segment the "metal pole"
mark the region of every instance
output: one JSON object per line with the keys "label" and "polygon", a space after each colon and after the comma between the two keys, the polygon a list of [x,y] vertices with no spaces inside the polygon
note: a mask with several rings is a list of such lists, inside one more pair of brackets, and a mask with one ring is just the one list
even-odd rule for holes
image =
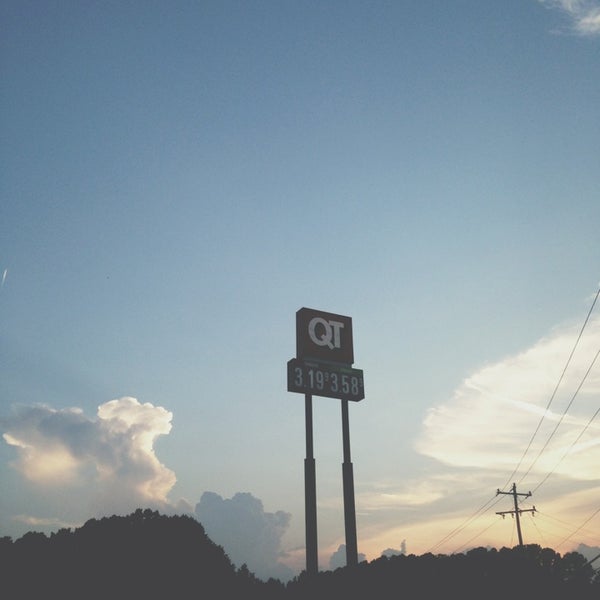
{"label": "metal pole", "polygon": [[351,461],[350,448],[348,407],[348,400],[341,399],[342,415],[343,453],[343,485],[344,507],[345,532],[346,540],[346,552],[347,566],[352,567],[358,564],[357,540],[353,473],[353,466]]}
{"label": "metal pole", "polygon": [[315,461],[313,453],[313,430],[312,407],[312,394],[305,394],[306,447],[306,457],[304,462],[305,484],[305,524],[306,546],[306,568],[307,574],[312,576],[318,574],[317,518],[316,497],[316,474]]}

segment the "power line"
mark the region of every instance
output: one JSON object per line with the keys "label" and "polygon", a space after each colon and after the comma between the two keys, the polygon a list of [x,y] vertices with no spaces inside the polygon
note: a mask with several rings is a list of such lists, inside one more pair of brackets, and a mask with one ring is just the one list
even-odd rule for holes
{"label": "power line", "polygon": [[571,406],[588,376],[597,359],[600,354],[600,348],[591,363],[570,401],[556,425],[543,446],[538,453],[536,457],[527,470],[522,476],[518,483],[520,483],[529,473],[538,460],[557,430]]}
{"label": "power line", "polygon": [[534,517],[535,513],[532,512],[530,516],[531,523],[532,523],[544,545],[548,545],[543,534],[537,525],[536,520]]}
{"label": "power line", "polygon": [[[547,520],[554,527],[559,527],[567,531],[572,531],[574,527],[572,523],[568,523],[565,521],[556,518],[542,511],[543,512],[537,511],[538,519],[543,520],[541,521]],[[597,536],[597,532],[593,532],[589,530],[584,530],[588,535],[593,536]],[[579,529],[579,531],[585,528],[583,524]]]}
{"label": "power line", "polygon": [[[594,557],[586,562],[584,566],[589,565],[593,562],[600,558],[600,553]],[[597,569],[596,571],[600,570],[600,569]]]}
{"label": "power line", "polygon": [[526,448],[517,465],[509,477],[503,487],[506,487],[518,471],[525,457],[529,451],[534,440],[540,428],[542,423],[545,418],[560,385],[586,327],[592,312],[600,294],[600,286],[594,298],[594,299],[568,358],[562,372],[554,389],[544,412]]}
{"label": "power line", "polygon": [[476,518],[487,508],[492,506],[500,500],[495,496],[491,496],[493,497],[489,500],[474,513],[461,524],[454,529],[443,538],[430,548],[427,552],[431,552],[459,533],[461,531],[472,521]]}
{"label": "power line", "polygon": [[600,506],[596,511],[591,514],[579,527],[568,536],[561,541],[557,546],[558,547],[559,547],[563,544],[569,540],[577,533],[591,520],[599,513],[600,513]]}
{"label": "power line", "polygon": [[453,554],[455,554],[459,552],[473,541],[479,537],[494,525],[498,523],[494,520],[482,530],[474,536],[472,537],[455,550],[454,550]]}
{"label": "power line", "polygon": [[555,465],[553,468],[544,478],[534,489],[532,493],[535,493],[547,480],[556,470],[560,464],[578,442],[582,436],[589,427],[593,421],[600,412],[600,408],[598,408],[594,414],[583,428],[577,437]]}
{"label": "power line", "polygon": [[[600,287],[599,287],[572,349],[544,412],[520,460],[508,479],[505,488],[516,473],[517,473],[534,440],[564,378],[566,372],[569,366],[598,299],[600,296]],[[427,552],[431,552],[455,536],[466,528],[468,524],[480,516],[487,509],[495,505],[499,500],[498,495],[500,492],[498,489],[498,494],[490,499],[461,524],[450,532],[428,550]],[[600,349],[597,354],[572,398],[568,407],[542,449],[527,471],[519,481],[519,484],[533,467],[555,433],[586,379],[600,352]],[[590,420],[571,447],[567,452],[574,446],[591,423],[600,410],[594,415]],[[481,532],[469,540],[467,544],[471,541],[489,529],[490,525]],[[549,473],[546,477],[538,486],[538,488],[544,483],[551,473]],[[527,512],[527,509],[518,509],[516,506],[516,510]],[[537,510],[535,508],[529,512]],[[460,548],[465,547],[465,543]]]}

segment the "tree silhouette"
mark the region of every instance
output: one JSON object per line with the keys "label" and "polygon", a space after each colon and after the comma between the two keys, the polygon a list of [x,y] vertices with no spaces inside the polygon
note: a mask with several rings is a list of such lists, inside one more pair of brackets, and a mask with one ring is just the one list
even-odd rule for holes
{"label": "tree silhouette", "polygon": [[392,555],[311,576],[304,572],[285,584],[275,579],[259,580],[244,564],[237,570],[222,548],[211,541],[200,523],[189,516],[163,516],[156,511],[139,509],[130,515],[91,519],[78,529],[62,529],[48,537],[41,533],[29,532],[15,542],[6,537],[0,538],[0,577],[2,597],[20,600],[52,598],[98,600],[165,599],[174,600],[204,598],[231,600],[242,598],[246,600],[320,600],[388,597],[432,599],[457,596],[464,600],[540,599],[545,600],[599,600],[600,578],[581,554],[572,551],[562,556],[551,549],[534,544],[520,547],[495,549],[475,548],[464,554],[444,555]]}
{"label": "tree silhouette", "polygon": [[[73,598],[107,599],[117,600],[121,598],[170,599],[201,597],[209,589],[213,598],[233,598],[259,587],[275,587],[257,580],[248,572],[238,573],[223,549],[208,538],[202,525],[193,518],[184,516],[161,516],[155,511],[138,509],[129,516],[92,519],[74,531],[63,529],[49,537],[32,531],[13,543],[4,540],[0,545],[3,561],[1,568],[4,586],[10,590],[12,598],[32,599],[56,596],[66,600]],[[279,582],[279,592],[285,588]]]}

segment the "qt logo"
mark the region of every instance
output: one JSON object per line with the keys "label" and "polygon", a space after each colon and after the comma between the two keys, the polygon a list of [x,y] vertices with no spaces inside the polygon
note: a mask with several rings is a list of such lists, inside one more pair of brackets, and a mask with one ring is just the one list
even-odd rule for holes
{"label": "qt logo", "polygon": [[301,308],[296,313],[297,358],[302,359],[322,360],[329,362],[347,365],[352,365],[354,361],[353,352],[352,320],[350,317],[316,310],[308,308]]}
{"label": "qt logo", "polygon": [[308,323],[308,333],[312,342],[318,346],[326,346],[331,349],[337,348],[341,348],[340,337],[341,339],[340,330],[344,327],[344,323],[337,321],[329,321],[321,317],[315,317]]}

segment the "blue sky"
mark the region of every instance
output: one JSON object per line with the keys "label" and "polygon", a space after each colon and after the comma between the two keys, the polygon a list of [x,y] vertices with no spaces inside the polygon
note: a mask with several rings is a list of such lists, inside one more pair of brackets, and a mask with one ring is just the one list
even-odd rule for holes
{"label": "blue sky", "polygon": [[[219,538],[219,511],[245,511],[271,532],[260,573],[296,572],[304,566],[304,404],[302,396],[286,392],[286,361],[295,355],[295,311],[304,306],[353,317],[355,366],[364,370],[366,399],[349,407],[359,549],[369,560],[405,541],[407,552],[454,552],[465,544],[502,546],[515,543],[513,525],[494,514],[508,499],[461,526],[507,482],[540,424],[520,474],[542,452],[518,488],[531,489],[552,473],[532,498],[540,517],[525,524],[525,539],[566,551],[581,544],[600,546],[597,407],[600,390],[600,367],[592,362],[600,344],[600,307],[595,306],[549,410],[545,410],[597,292],[600,276],[600,3],[593,1],[458,2],[4,2],[0,10],[1,117],[0,176],[0,426],[0,534],[18,537],[30,529],[50,531],[102,514],[125,513],[142,504],[203,515],[208,532]],[[338,400],[314,399],[320,567],[345,543],[341,491],[341,420]]]}

